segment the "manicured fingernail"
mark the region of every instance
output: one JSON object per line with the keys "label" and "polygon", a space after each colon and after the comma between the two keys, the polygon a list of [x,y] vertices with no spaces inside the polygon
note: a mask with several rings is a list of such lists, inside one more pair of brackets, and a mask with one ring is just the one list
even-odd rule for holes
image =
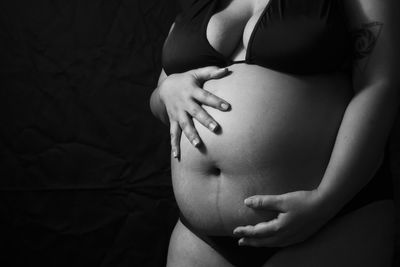
{"label": "manicured fingernail", "polygon": [[211,131],[215,131],[217,127],[217,124],[215,122],[211,122],[208,126]]}
{"label": "manicured fingernail", "polygon": [[222,109],[227,110],[229,107],[230,106],[226,103],[221,103],[221,105],[220,105]]}
{"label": "manicured fingernail", "polygon": [[197,138],[196,138],[192,140],[192,144],[196,147],[200,144],[200,140]]}

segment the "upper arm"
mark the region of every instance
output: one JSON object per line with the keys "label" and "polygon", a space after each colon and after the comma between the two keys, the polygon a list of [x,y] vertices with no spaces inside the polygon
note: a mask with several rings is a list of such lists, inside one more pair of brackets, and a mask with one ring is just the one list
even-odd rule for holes
{"label": "upper arm", "polygon": [[[167,76],[163,68],[162,69],[160,75],[158,79],[158,81],[157,85],[161,85],[160,84]],[[169,36],[175,25],[175,21],[171,26],[168,34],[164,42],[165,43]]]}
{"label": "upper arm", "polygon": [[398,14],[400,10],[398,0],[343,0],[347,17],[349,27],[352,34],[353,48],[353,72],[354,90],[360,90],[374,84],[383,84],[388,85],[394,90],[400,90],[396,88],[400,83],[400,75],[397,73],[400,67],[400,57],[399,18]]}

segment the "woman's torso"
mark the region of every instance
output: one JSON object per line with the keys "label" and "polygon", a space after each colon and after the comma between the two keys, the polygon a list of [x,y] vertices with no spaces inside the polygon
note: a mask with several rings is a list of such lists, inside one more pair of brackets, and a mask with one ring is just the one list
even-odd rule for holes
{"label": "woman's torso", "polygon": [[[181,161],[172,159],[172,171],[174,191],[181,213],[191,225],[204,233],[218,235],[230,235],[236,226],[256,223],[273,218],[276,214],[272,212],[254,211],[244,206],[243,201],[246,197],[256,194],[277,194],[294,190],[314,188],[319,182],[325,170],[345,108],[351,96],[351,86],[347,76],[337,71],[327,71],[331,67],[321,66],[321,73],[313,73],[318,60],[311,58],[312,63],[299,61],[295,56],[291,59],[284,55],[286,63],[273,64],[272,70],[264,65],[264,60],[271,56],[267,53],[258,57],[262,59],[258,64],[253,56],[264,52],[258,46],[265,42],[262,35],[255,35],[254,30],[261,31],[260,24],[270,13],[253,5],[250,9],[243,8],[243,14],[250,10],[250,17],[238,17],[235,27],[241,29],[243,37],[225,33],[223,38],[218,38],[218,30],[228,32],[237,13],[232,10],[234,2],[211,18],[206,9],[193,10],[196,19],[205,11],[202,24],[208,46],[200,49],[212,49],[207,52],[213,53],[219,63],[246,60],[241,64],[230,65],[231,74],[224,78],[206,82],[203,87],[231,103],[232,111],[222,112],[208,107],[204,107],[220,124],[222,132],[214,134],[195,121],[195,125],[204,144],[200,149],[194,148],[183,136],[181,140]],[[183,63],[177,56],[175,64],[165,63],[170,69],[183,68],[193,65],[190,60],[196,60],[196,51],[192,51],[195,57]],[[268,11],[281,8],[282,3],[291,4],[295,1],[272,0],[268,4]],[[289,74],[279,66],[299,72],[306,75]],[[179,39],[179,34],[169,36],[169,45]],[[228,45],[234,41],[239,38],[236,47]],[[168,39],[163,51],[168,50]],[[176,29],[177,33],[182,25],[177,24]],[[227,38],[231,38],[230,42],[225,42]]]}
{"label": "woman's torso", "polygon": [[230,102],[232,109],[228,112],[222,112],[208,107],[204,107],[215,120],[219,122],[222,131],[213,133],[195,121],[195,125],[204,144],[200,149],[193,147],[185,137],[181,138],[181,160],[171,159],[174,190],[179,207],[185,219],[195,227],[209,234],[231,234],[236,226],[256,223],[274,217],[275,213],[269,212],[253,211],[242,203],[246,197],[258,194],[278,194],[291,191],[316,188],[321,179],[328,161],[345,108],[351,96],[350,84],[346,76],[337,74],[308,77],[297,77],[269,70],[255,65],[238,64],[230,67],[232,74],[222,79],[208,81],[203,88]]}

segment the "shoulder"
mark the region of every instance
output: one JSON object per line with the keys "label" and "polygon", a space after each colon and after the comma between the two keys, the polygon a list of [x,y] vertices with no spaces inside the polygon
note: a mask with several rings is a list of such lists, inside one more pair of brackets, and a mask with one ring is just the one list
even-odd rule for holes
{"label": "shoulder", "polygon": [[358,68],[353,74],[366,84],[375,81],[390,81],[389,83],[393,83],[400,84],[398,72],[400,65],[400,37],[398,33],[400,29],[400,16],[398,15],[400,11],[400,1],[396,0],[343,0],[349,28],[353,38],[353,52],[354,66]]}
{"label": "shoulder", "polygon": [[342,0],[349,23],[350,28],[354,28],[362,24],[371,20],[380,20],[392,24],[397,21],[398,15],[397,15],[400,10],[400,5],[398,0],[352,0],[350,1],[346,0]]}
{"label": "shoulder", "polygon": [[189,8],[197,2],[202,1],[200,0],[178,0],[179,6],[183,12]]}

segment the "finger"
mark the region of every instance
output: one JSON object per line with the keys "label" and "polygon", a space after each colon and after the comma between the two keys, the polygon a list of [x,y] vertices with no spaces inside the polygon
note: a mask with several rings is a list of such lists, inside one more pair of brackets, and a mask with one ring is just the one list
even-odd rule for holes
{"label": "finger", "polygon": [[201,140],[194,126],[192,118],[185,112],[185,113],[181,115],[179,122],[180,127],[184,133],[187,138],[193,146],[198,147],[200,146],[201,142]]}
{"label": "finger", "polygon": [[249,207],[256,209],[262,209],[273,210],[281,212],[285,212],[286,211],[283,206],[283,196],[281,195],[256,195],[245,199],[244,203]]}
{"label": "finger", "polygon": [[283,241],[281,241],[279,237],[270,237],[268,238],[243,238],[239,239],[238,244],[239,246],[243,246],[262,247],[282,247],[286,245],[287,244]]}
{"label": "finger", "polygon": [[199,105],[195,103],[195,105],[194,103],[190,109],[189,107],[189,114],[207,128],[211,131],[213,132],[217,129],[218,125],[218,124],[203,108]]}
{"label": "finger", "polygon": [[201,82],[206,81],[212,79],[216,79],[221,78],[227,74],[229,72],[227,68],[219,68],[214,66],[210,66],[208,67],[200,68],[193,71],[193,75],[195,76],[197,80]]}
{"label": "finger", "polygon": [[217,70],[213,71],[210,73],[208,78],[211,79],[218,79],[223,77],[227,75],[229,72],[228,68],[220,68]]}
{"label": "finger", "polygon": [[243,237],[239,239],[238,243],[239,245],[254,246],[258,247],[262,246],[267,247],[281,247],[290,245],[298,243],[303,241],[307,239],[302,236],[292,235],[291,234],[287,232],[282,231],[278,233],[277,234],[266,237]]}
{"label": "finger", "polygon": [[230,104],[222,99],[218,97],[206,90],[200,88],[193,93],[193,98],[199,102],[208,106],[209,106],[213,107],[222,111],[226,111],[230,109]]}
{"label": "finger", "polygon": [[255,237],[260,238],[264,238],[273,236],[279,233],[281,229],[280,219],[275,219],[273,220],[259,223],[254,226],[250,226],[238,227],[234,230],[233,234],[238,237],[242,237],[253,238]]}
{"label": "finger", "polygon": [[180,154],[180,143],[181,133],[182,131],[177,121],[171,121],[170,126],[171,147],[171,151],[174,158],[179,158]]}

